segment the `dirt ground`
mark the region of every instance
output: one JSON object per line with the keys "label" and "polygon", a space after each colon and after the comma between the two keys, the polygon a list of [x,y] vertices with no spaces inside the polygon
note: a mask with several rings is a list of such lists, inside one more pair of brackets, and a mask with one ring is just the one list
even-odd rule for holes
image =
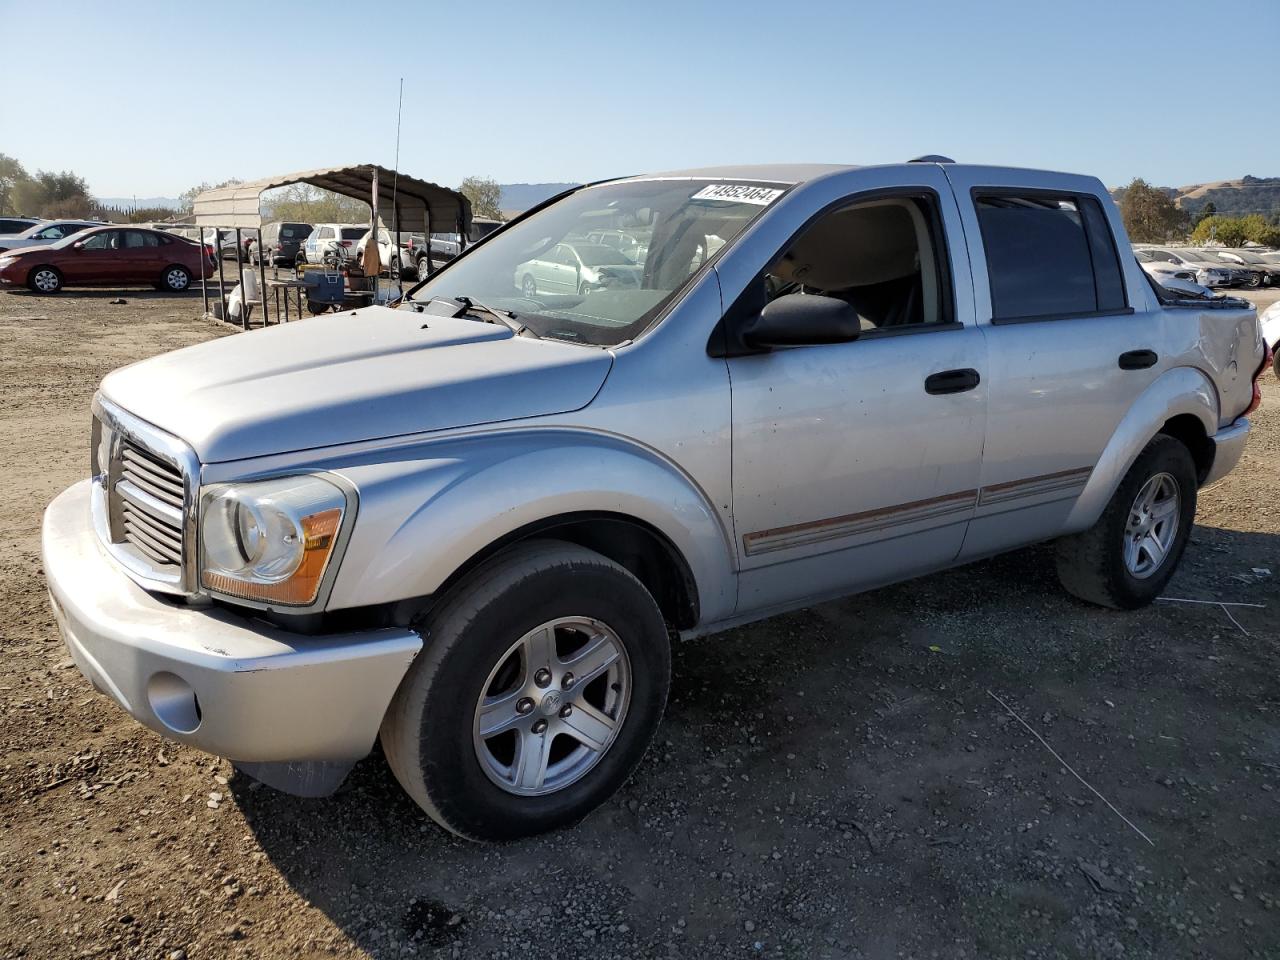
{"label": "dirt ground", "polygon": [[[0,957],[496,957],[1081,958],[1280,957],[1280,386],[1271,374],[1242,467],[1201,498],[1198,526],[1169,596],[1262,605],[1231,607],[1168,602],[1125,615],[1087,607],[1060,591],[1044,547],[677,646],[672,700],[654,747],[629,785],[577,828],[505,846],[476,846],[448,837],[402,794],[378,753],[359,765],[339,794],[321,801],[285,797],[235,774],[229,763],[163,740],[130,720],[73,669],[51,619],[40,569],[38,529],[42,506],[88,470],[89,401],[97,381],[114,366],[232,331],[199,317],[199,298],[133,291],[59,296],[0,293],[0,471],[4,479],[0,556]],[[1045,739],[1038,741],[996,696]]]}

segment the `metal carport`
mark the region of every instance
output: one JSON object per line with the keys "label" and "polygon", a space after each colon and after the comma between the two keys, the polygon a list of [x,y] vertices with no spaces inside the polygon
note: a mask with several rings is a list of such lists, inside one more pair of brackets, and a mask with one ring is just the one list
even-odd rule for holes
{"label": "metal carport", "polygon": [[[462,193],[374,164],[359,164],[281,174],[233,186],[204,191],[195,198],[193,206],[194,225],[202,230],[209,227],[217,230],[262,227],[261,195],[266,191],[296,183],[304,183],[369,203],[377,209],[391,209],[397,250],[400,232],[419,232],[428,236],[432,232],[458,232],[463,239],[469,235],[472,219],[470,202]],[[241,258],[242,248],[237,234],[237,277],[243,269]],[[262,289],[266,287],[264,267],[261,272]],[[265,302],[263,307],[264,325],[267,321]],[[214,244],[220,247],[220,233]],[[219,248],[219,270],[221,274],[221,261]]]}

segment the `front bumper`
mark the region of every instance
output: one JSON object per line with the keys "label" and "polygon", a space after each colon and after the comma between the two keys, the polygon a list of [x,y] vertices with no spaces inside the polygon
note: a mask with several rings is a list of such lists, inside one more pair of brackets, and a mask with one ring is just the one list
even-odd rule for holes
{"label": "front bumper", "polygon": [[81,672],[139,722],[169,738],[242,763],[250,771],[311,761],[344,767],[369,753],[388,704],[421,645],[419,634],[399,628],[320,636],[299,635],[216,607],[194,607],[144,591],[120,570],[101,545],[90,519],[90,481],[85,480],[62,492],[45,511],[42,535],[43,562],[56,619],[71,655]]}
{"label": "front bumper", "polygon": [[1241,417],[1228,426],[1220,429],[1212,439],[1215,445],[1215,453],[1212,465],[1202,486],[1207,486],[1223,478],[1236,467],[1242,455],[1251,427],[1250,421],[1246,417]]}

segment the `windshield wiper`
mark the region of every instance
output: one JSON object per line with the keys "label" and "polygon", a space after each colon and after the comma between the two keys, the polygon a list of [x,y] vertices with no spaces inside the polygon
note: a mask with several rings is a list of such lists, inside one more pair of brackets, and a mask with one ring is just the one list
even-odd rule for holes
{"label": "windshield wiper", "polygon": [[464,295],[453,298],[464,306],[457,316],[469,312],[485,314],[492,318],[489,322],[494,322],[508,327],[518,336],[527,334],[531,338],[540,339],[539,335],[521,321],[516,313],[512,311],[501,310],[487,305],[473,298]]}

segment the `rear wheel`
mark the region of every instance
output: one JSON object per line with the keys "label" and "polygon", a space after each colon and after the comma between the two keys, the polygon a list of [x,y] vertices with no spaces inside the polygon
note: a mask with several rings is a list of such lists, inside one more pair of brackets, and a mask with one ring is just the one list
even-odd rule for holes
{"label": "rear wheel", "polygon": [[1197,493],[1197,475],[1192,455],[1180,440],[1161,434],[1148,444],[1125,476],[1099,520],[1087,531],[1057,541],[1057,572],[1066,590],[1087,602],[1118,609],[1131,609],[1146,605],[1157,598],[1177,568],[1194,522]]}
{"label": "rear wheel", "polygon": [[189,288],[191,281],[191,273],[186,268],[179,265],[172,265],[167,268],[162,276],[161,283],[164,289],[173,292],[182,292]]}
{"label": "rear wheel", "polygon": [[28,283],[29,288],[39,293],[48,294],[59,293],[63,285],[63,279],[61,273],[55,267],[43,265],[34,268],[29,274]]}
{"label": "rear wheel", "polygon": [[383,722],[381,738],[389,764],[402,786],[425,811],[451,832],[474,839],[501,840],[529,835],[576,822],[612,795],[636,767],[659,723],[669,689],[670,649],[664,621],[652,596],[630,572],[595,552],[559,541],[533,541],[510,548],[477,570],[421,626],[426,645],[402,683]]}

